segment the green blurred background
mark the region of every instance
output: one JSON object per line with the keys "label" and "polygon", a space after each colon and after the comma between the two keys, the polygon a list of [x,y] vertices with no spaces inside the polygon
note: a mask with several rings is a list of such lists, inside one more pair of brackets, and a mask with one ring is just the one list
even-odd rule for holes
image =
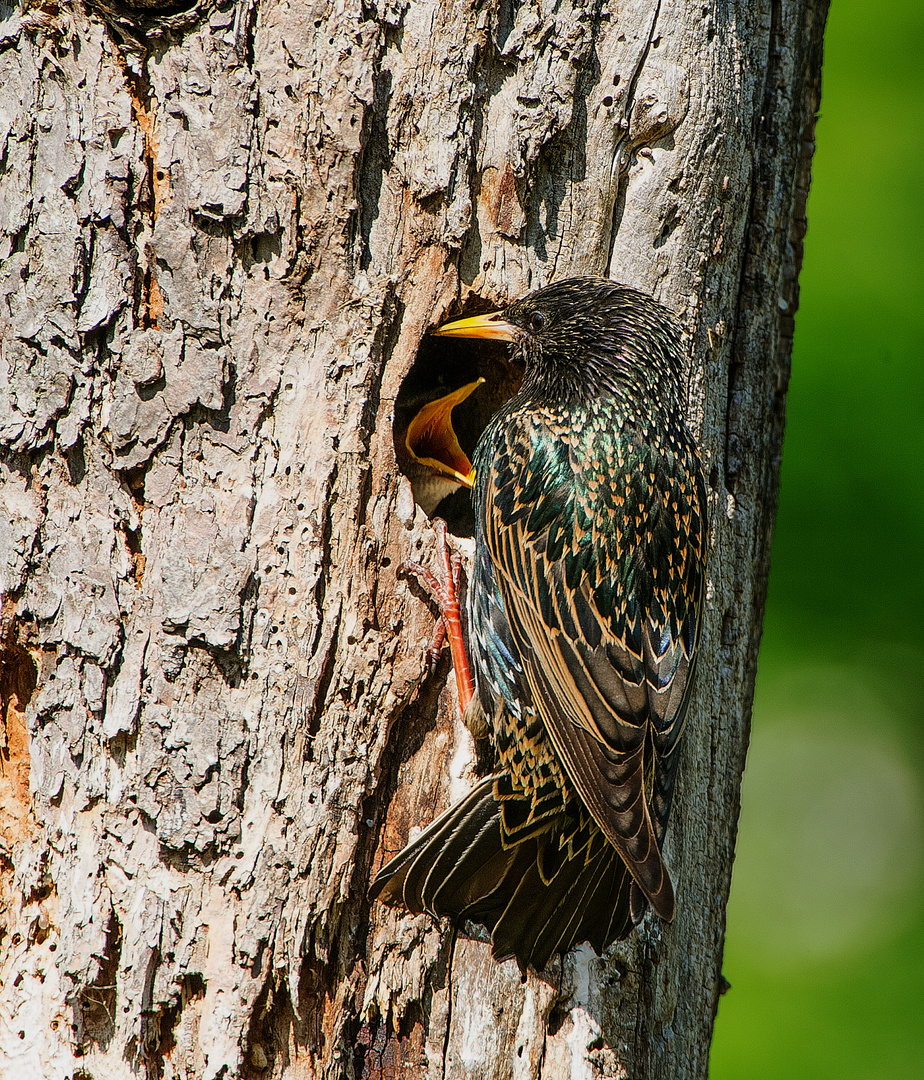
{"label": "green blurred background", "polygon": [[711,1066],[712,1080],[894,1080],[924,1076],[924,647],[924,98],[924,2],[900,0],[881,5],[862,0],[832,0],[826,38],[823,89],[788,409],[781,496],[728,923],[724,972],[733,987],[720,1002]]}

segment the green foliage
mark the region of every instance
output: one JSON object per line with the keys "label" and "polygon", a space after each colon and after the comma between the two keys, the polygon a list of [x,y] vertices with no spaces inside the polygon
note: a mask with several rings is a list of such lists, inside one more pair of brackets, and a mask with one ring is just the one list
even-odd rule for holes
{"label": "green foliage", "polygon": [[887,8],[857,0],[834,0],[828,25],[823,92],[788,412],[781,498],[733,888],[724,971],[733,988],[721,1001],[712,1058],[713,1080],[823,1080],[855,1076],[870,1080],[924,1076],[924,928],[922,717],[924,713],[924,453],[924,214],[924,6],[917,0],[896,0]]}

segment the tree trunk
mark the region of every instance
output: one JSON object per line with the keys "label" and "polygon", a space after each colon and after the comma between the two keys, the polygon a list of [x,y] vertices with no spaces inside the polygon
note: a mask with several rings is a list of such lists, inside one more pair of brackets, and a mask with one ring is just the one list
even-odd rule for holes
{"label": "tree trunk", "polygon": [[[703,1078],[721,979],[724,922],[772,531],[826,0],[755,0],[742,4],[381,0],[294,4],[276,0],[131,6],[0,2],[0,289],[3,648],[0,844],[0,1075],[11,1078],[588,1077]],[[703,646],[665,854],[679,894],[672,925],[651,916],[604,960],[584,946],[521,982],[515,963],[496,964],[482,940],[366,900],[371,873],[470,781],[474,764],[441,663],[432,677],[423,658],[434,613],[397,570],[403,560],[432,558],[433,532],[397,462],[393,418],[447,373],[426,334],[442,317],[499,303],[578,272],[609,275],[653,294],[679,315],[691,338],[689,411],[709,477],[712,538]]]}

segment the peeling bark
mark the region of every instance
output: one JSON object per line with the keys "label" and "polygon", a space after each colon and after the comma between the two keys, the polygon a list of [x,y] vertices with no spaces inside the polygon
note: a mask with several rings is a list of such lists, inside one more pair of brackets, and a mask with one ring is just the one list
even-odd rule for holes
{"label": "peeling bark", "polygon": [[[0,1076],[181,1079],[276,1077],[692,1078],[706,1075],[775,503],[826,0],[752,0],[748,4],[548,2],[180,3],[164,15],[149,4],[23,2],[0,2],[0,557],[3,740],[0,746]],[[689,412],[709,473],[713,537],[702,653],[666,853],[679,896],[671,926],[652,918],[602,960],[584,946],[522,982],[512,962],[498,966],[477,936],[367,904],[372,872],[472,779],[473,757],[446,682],[447,660],[430,675],[423,657],[433,613],[397,567],[432,555],[432,532],[396,462],[393,422],[428,329],[463,305],[493,305],[573,273],[607,274],[651,293],[678,313],[691,339]]]}

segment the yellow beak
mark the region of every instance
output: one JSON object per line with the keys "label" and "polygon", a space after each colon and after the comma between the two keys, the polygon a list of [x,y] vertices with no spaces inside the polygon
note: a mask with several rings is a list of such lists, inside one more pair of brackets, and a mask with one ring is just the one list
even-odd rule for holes
{"label": "yellow beak", "polygon": [[489,339],[513,342],[517,341],[522,331],[501,318],[502,311],[475,316],[446,323],[433,332],[435,335],[457,337]]}
{"label": "yellow beak", "polygon": [[415,460],[456,481],[462,486],[472,489],[474,483],[474,468],[459,444],[451,422],[451,414],[454,407],[462,402],[486,380],[482,377],[424,406],[415,416],[407,430],[405,442],[408,451]]}

